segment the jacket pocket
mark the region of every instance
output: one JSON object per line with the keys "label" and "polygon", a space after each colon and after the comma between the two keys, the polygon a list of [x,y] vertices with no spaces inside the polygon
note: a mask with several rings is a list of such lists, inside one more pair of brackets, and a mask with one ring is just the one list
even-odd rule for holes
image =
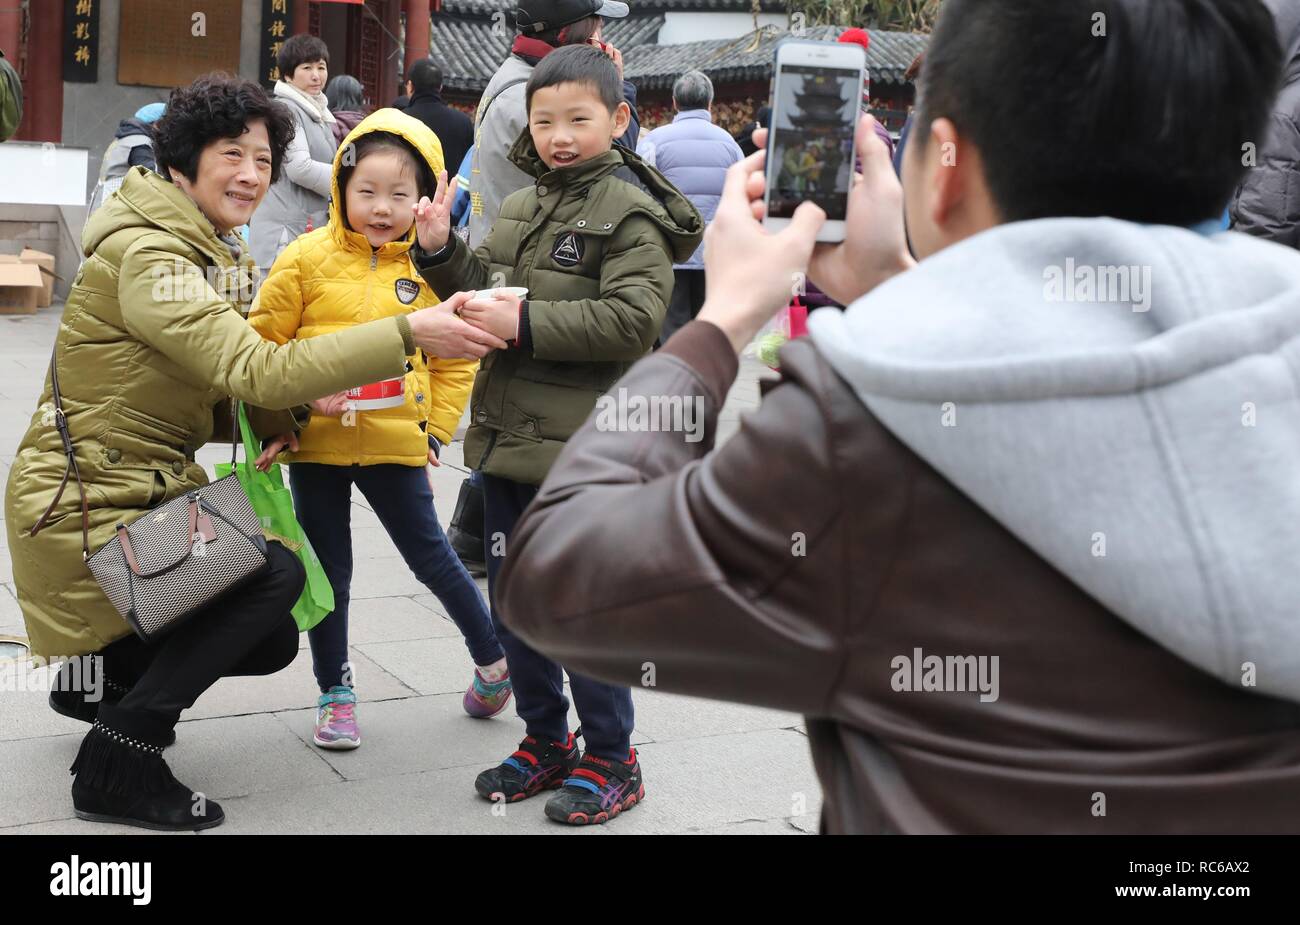
{"label": "jacket pocket", "polygon": [[146,437],[158,437],[170,443],[183,444],[190,440],[192,435],[190,429],[171,423],[139,410],[126,403],[119,403],[115,409],[116,413],[125,420],[145,429],[146,431],[138,435]]}

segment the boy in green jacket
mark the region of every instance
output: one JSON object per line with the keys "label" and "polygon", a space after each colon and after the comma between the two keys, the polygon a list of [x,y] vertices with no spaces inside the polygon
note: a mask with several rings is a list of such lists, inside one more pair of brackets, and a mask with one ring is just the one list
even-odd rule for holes
{"label": "boy in green jacket", "polygon": [[571,824],[601,823],[636,804],[645,795],[640,768],[630,742],[634,714],[630,691],[569,673],[570,685],[587,748],[582,757],[568,726],[562,667],[531,649],[501,625],[496,606],[496,583],[510,534],[567,439],[581,426],[599,399],[657,340],[673,285],[672,263],[686,260],[701,241],[704,223],[696,208],[658,172],[612,142],[626,129],[631,117],[614,64],[595,47],[574,44],[549,53],[536,67],[525,89],[530,123],[511,149],[510,158],[538,181],[506,198],[495,227],[474,252],[450,232],[450,208],[457,184],[440,175],[436,197],[416,205],[418,248],[412,249],[417,268],[437,293],[520,285],[529,291],[524,299],[500,295],[468,302],[460,312],[466,320],[509,341],[510,348],[485,357],[475,381],[465,445],[465,464],[483,473],[489,593],[498,637],[506,651],[518,709],[529,733],[511,757],[477,777],[476,791],[489,800],[513,802],[559,787],[546,806],[547,817]]}

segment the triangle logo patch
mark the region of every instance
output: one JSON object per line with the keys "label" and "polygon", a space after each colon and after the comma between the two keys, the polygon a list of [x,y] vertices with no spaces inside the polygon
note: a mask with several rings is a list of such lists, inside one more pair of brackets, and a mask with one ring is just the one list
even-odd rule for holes
{"label": "triangle logo patch", "polygon": [[561,266],[570,267],[578,265],[582,260],[585,250],[585,243],[582,237],[572,230],[558,236],[552,251],[552,260]]}

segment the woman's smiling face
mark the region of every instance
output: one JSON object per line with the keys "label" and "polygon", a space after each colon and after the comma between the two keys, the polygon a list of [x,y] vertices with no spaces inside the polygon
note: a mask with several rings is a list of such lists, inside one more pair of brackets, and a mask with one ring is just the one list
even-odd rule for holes
{"label": "woman's smiling face", "polygon": [[416,173],[409,154],[392,148],[381,148],[361,157],[348,179],[344,195],[347,224],[351,229],[364,235],[373,248],[403,238],[412,226],[414,219],[414,206],[419,200]]}
{"label": "woman's smiling face", "polygon": [[233,138],[218,139],[208,144],[199,155],[195,179],[191,181],[173,167],[170,172],[173,180],[196,204],[218,231],[228,233],[234,228],[247,224],[269,188],[272,169],[272,151],[265,121],[259,120],[249,122],[243,134]]}

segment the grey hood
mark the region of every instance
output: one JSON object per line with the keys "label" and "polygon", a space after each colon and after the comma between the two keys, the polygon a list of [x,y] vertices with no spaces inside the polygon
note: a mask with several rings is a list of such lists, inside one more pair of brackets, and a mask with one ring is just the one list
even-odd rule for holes
{"label": "grey hood", "polygon": [[[1121,618],[1182,658],[1234,686],[1243,685],[1243,663],[1253,663],[1257,691],[1300,701],[1300,253],[1232,232],[1206,237],[1184,228],[1142,226],[1108,219],[1050,219],[1000,226],[943,251],[841,311],[823,308],[809,318],[812,340],[875,416],[907,445],[1063,574]],[[1122,292],[1123,273],[1101,273],[1099,286],[1126,301],[1094,302],[1084,286],[1094,268],[1135,267],[1127,277],[1138,289]]]}

